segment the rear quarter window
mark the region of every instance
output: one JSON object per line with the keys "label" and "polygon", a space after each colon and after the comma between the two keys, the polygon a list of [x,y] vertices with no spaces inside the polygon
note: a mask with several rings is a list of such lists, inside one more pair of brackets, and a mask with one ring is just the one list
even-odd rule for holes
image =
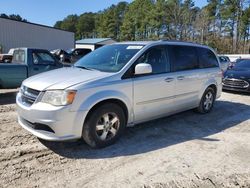
{"label": "rear quarter window", "polygon": [[25,63],[25,51],[23,50],[15,50],[13,54],[13,57],[12,62],[15,63]]}
{"label": "rear quarter window", "polygon": [[217,59],[215,55],[210,49],[204,48],[197,48],[198,53],[199,57],[199,64],[200,68],[208,68],[219,67],[219,65]]}

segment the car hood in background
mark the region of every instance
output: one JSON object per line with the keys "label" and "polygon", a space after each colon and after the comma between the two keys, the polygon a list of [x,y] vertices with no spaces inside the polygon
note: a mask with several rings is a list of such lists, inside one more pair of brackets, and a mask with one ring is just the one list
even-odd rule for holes
{"label": "car hood in background", "polygon": [[77,84],[92,81],[109,76],[112,73],[103,72],[92,70],[87,70],[74,67],[69,67],[71,68],[62,68],[47,72],[31,77],[27,79],[23,82],[24,85],[30,88],[41,91],[44,90],[49,89],[53,90],[54,89],[64,89]]}
{"label": "car hood in background", "polygon": [[248,69],[229,69],[231,70],[227,70],[224,74],[225,79],[226,77],[228,78],[243,79],[247,79],[245,78],[249,79],[250,77],[250,70]]}

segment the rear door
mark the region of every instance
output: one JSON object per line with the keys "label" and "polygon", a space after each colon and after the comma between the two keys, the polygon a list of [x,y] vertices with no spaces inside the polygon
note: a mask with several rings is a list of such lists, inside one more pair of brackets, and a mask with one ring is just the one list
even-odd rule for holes
{"label": "rear door", "polygon": [[148,50],[135,62],[134,67],[140,63],[146,63],[151,64],[153,72],[150,74],[137,76],[133,78],[133,84],[134,102],[133,100],[134,107],[135,121],[136,123],[155,118],[165,115],[172,111],[174,107],[175,83],[175,79],[174,75],[170,71],[170,66],[165,46],[154,46]]}
{"label": "rear door", "polygon": [[[220,91],[222,86],[222,71],[220,68],[220,66],[217,58],[215,54],[210,49],[206,48],[197,48],[197,51],[199,55],[199,63],[200,67],[202,70],[203,74],[207,76],[207,77],[206,81],[208,82],[209,81],[217,84],[217,91]],[[205,80],[204,82],[204,86],[206,84]],[[217,94],[219,94],[218,92]]]}
{"label": "rear door", "polygon": [[191,46],[177,45],[170,45],[169,47],[169,51],[171,64],[172,72],[174,72],[176,76],[175,101],[176,106],[178,110],[184,110],[193,107],[197,106],[197,105],[199,101],[199,91],[201,90],[204,80],[206,80],[206,74],[203,74],[203,72],[199,67],[199,61],[197,53],[196,48]]}

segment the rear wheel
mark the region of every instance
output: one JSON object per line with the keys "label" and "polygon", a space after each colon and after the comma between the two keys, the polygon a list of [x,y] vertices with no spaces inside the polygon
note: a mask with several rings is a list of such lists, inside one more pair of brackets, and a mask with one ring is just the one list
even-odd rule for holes
{"label": "rear wheel", "polygon": [[110,103],[107,103],[93,110],[87,119],[86,122],[83,127],[83,135],[82,133],[83,138],[87,144],[94,148],[100,148],[105,147],[112,144],[120,137],[124,130],[126,125],[126,121],[125,116],[123,110],[119,105]]}
{"label": "rear wheel", "polygon": [[198,112],[204,114],[210,112],[212,110],[216,96],[215,92],[213,88],[209,87],[210,88],[207,88],[203,95],[198,108],[197,109]]}

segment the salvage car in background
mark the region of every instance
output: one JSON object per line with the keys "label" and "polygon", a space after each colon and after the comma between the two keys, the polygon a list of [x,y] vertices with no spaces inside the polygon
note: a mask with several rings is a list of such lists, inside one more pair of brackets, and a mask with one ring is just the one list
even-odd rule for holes
{"label": "salvage car in background", "polygon": [[57,61],[54,57],[49,51],[40,49],[24,48],[16,48],[18,49],[14,49],[12,63],[4,64],[0,64],[0,88],[16,88],[20,86],[23,80],[31,76],[47,71],[63,67],[63,66],[64,65]]}
{"label": "salvage car in background", "polygon": [[239,91],[246,92],[250,92],[250,59],[239,59],[233,67],[228,70],[224,73],[223,85],[223,89],[226,90]]}
{"label": "salvage car in background", "polygon": [[227,70],[230,65],[231,62],[230,61],[229,57],[225,56],[218,56],[220,63],[221,68],[223,71],[224,72]]}
{"label": "salvage car in background", "polygon": [[59,61],[67,63],[71,63],[71,55],[69,53],[62,49],[55,49],[57,50],[52,50],[51,52],[57,59]]}
{"label": "salvage car in background", "polygon": [[74,63],[92,51],[91,49],[81,48],[77,48],[75,49],[70,49],[66,51],[61,49],[57,49],[50,52],[55,56],[55,57],[63,63],[65,62],[66,63]]}
{"label": "salvage car in background", "polygon": [[81,48],[75,48],[77,49],[72,49],[67,52],[71,55],[71,63],[74,63],[89,53],[93,51],[91,49]]}
{"label": "salvage car in background", "polygon": [[12,50],[11,48],[7,54],[0,54],[0,63],[10,63],[12,61],[14,49],[12,47]]}

